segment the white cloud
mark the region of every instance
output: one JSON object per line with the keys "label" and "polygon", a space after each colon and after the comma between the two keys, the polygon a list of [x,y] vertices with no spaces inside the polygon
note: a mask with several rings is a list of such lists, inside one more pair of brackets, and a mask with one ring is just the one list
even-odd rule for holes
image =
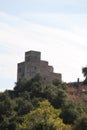
{"label": "white cloud", "polygon": [[[86,64],[85,57],[87,54],[86,50],[87,48],[87,39],[86,35],[87,31],[87,28],[84,29],[84,28],[78,26],[77,29],[75,24],[73,24],[73,28],[69,29],[58,28],[51,27],[51,25],[47,27],[47,25],[42,24],[44,25],[34,23],[35,21],[32,23],[25,19],[21,17],[11,16],[7,14],[0,13],[1,14],[0,17],[1,17],[5,20],[0,22],[0,49],[2,50],[0,56],[0,78],[8,78],[11,79],[12,77],[15,83],[16,77],[17,63],[23,61],[24,59],[24,52],[30,50],[34,50],[41,51],[42,53],[42,59],[47,60],[48,60],[50,64],[54,66],[56,72],[59,72],[63,74],[63,80],[66,81],[73,81],[77,79],[79,76],[82,80],[81,70],[81,67],[85,65]],[[68,16],[67,19],[67,24],[64,20],[64,23],[70,26],[70,21]],[[63,22],[63,18],[60,14],[60,17],[62,17],[61,21]],[[6,21],[7,19],[8,16],[8,21]],[[10,22],[13,21],[13,23]],[[46,17],[47,19],[47,14]]]}

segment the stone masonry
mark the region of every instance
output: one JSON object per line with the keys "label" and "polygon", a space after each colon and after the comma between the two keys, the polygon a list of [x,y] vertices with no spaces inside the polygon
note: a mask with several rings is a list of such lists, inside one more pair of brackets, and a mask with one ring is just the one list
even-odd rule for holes
{"label": "stone masonry", "polygon": [[17,74],[17,81],[24,79],[27,79],[28,80],[32,78],[37,74],[40,74],[47,83],[49,83],[53,81],[54,79],[58,79],[61,80],[62,75],[59,73],[54,73],[53,71],[53,67],[48,65],[48,62],[46,61],[41,60],[41,53],[36,51],[27,51],[29,52],[25,52],[25,61],[20,63],[18,63]]}

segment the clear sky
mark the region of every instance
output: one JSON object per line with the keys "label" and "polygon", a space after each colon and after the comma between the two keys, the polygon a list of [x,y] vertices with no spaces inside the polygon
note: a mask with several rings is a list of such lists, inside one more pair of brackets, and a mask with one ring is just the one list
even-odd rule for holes
{"label": "clear sky", "polygon": [[42,55],[42,60],[46,60],[49,61],[49,64],[54,66],[54,71],[57,72],[62,73],[62,77],[63,81],[68,82],[76,81],[78,77],[82,80],[84,79],[82,73],[82,67],[86,66],[87,64],[86,55],[87,57],[87,0],[0,0],[0,91],[2,91],[8,89],[13,89],[13,86],[14,88],[17,77],[17,63],[18,63],[24,60],[24,55],[25,51],[33,50],[40,51],[41,51]]}

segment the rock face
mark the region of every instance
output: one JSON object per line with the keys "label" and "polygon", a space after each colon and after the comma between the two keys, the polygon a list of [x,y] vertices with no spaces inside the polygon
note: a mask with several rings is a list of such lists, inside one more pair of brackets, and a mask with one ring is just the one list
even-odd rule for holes
{"label": "rock face", "polygon": [[53,71],[53,67],[48,65],[48,62],[46,61],[41,60],[41,52],[33,51],[27,51],[29,52],[25,52],[25,61],[20,63],[18,63],[17,74],[17,81],[21,80],[22,79],[26,79],[28,80],[32,78],[37,74],[39,74],[43,77],[45,81],[49,83],[53,81],[51,80],[57,79],[61,80],[62,75],[59,73],[54,73]]}

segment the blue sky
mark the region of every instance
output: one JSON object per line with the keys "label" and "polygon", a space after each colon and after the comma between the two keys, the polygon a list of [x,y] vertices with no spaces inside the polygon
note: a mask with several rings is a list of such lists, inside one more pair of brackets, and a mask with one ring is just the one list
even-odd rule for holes
{"label": "blue sky", "polygon": [[0,8],[3,12],[3,10],[9,13],[13,13],[16,14],[26,12],[47,12],[45,13],[49,12],[54,13],[52,12],[59,13],[80,13],[78,12],[82,13],[86,13],[87,11],[86,6],[87,8],[87,1],[85,0],[31,0],[33,1],[27,0],[6,0],[8,1],[4,0],[3,1],[1,0],[0,1]]}
{"label": "blue sky", "polygon": [[84,79],[82,73],[82,67],[86,66],[87,64],[86,58],[87,52],[87,1],[85,0],[31,0],[0,0],[0,91],[2,91],[8,89],[13,89],[14,86],[17,78],[17,63],[18,63],[24,60],[24,55],[25,51],[32,50],[42,51],[42,60],[46,60],[49,61],[49,64],[54,66],[54,71],[57,72],[62,73],[63,81],[69,82],[72,81],[76,81],[78,77],[82,80]]}

